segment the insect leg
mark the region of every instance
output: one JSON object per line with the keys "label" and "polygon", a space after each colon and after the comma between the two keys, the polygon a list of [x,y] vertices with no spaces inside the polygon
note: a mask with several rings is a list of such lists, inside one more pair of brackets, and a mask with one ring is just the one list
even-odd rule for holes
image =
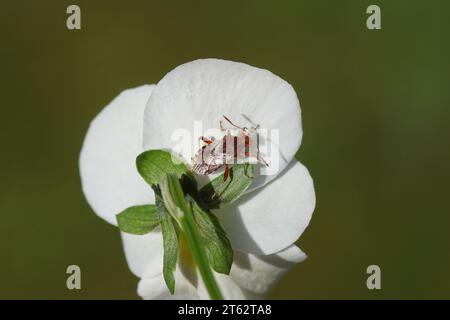
{"label": "insect leg", "polygon": [[257,159],[263,163],[267,168],[269,165],[265,159],[263,159],[259,154],[257,158]]}
{"label": "insect leg", "polygon": [[214,143],[213,142],[212,140],[206,137],[202,136],[200,136],[199,139],[200,140],[204,142],[209,145],[210,144]]}
{"label": "insect leg", "polygon": [[249,176],[247,171],[250,164],[247,162],[244,164],[244,175],[250,179],[253,179],[253,176]]}
{"label": "insect leg", "polygon": [[[259,133],[257,133],[257,160],[261,161],[267,168],[269,166],[267,162],[261,157],[259,147]],[[255,128],[255,129],[259,128],[259,126],[258,124]]]}
{"label": "insect leg", "polygon": [[229,173],[229,165],[227,164],[225,164],[225,169],[224,173],[223,182],[224,182],[228,179]]}

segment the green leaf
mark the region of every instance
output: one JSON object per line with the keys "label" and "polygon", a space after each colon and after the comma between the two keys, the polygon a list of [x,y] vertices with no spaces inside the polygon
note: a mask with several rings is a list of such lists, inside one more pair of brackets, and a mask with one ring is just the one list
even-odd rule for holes
{"label": "green leaf", "polygon": [[167,286],[172,295],[174,294],[175,288],[175,281],[174,274],[179,252],[179,246],[177,228],[171,216],[165,207],[161,193],[157,186],[155,189],[155,199],[158,215],[159,222],[161,226],[163,241],[163,247],[164,251],[163,258],[163,275]]}
{"label": "green leaf", "polygon": [[184,191],[191,197],[192,211],[198,230],[198,232],[205,247],[206,254],[208,258],[209,263],[213,269],[217,272],[225,274],[229,274],[233,260],[233,251],[229,240],[225,232],[221,226],[217,218],[208,208],[202,200],[197,190],[197,186],[192,183],[191,180],[183,176],[181,179],[181,184]]}
{"label": "green leaf", "polygon": [[177,219],[181,218],[188,209],[188,205],[185,199],[183,189],[179,181],[178,177],[174,174],[167,174],[161,181],[159,185],[164,202],[164,204],[169,212],[171,213],[173,218]]}
{"label": "green leaf", "polygon": [[203,244],[204,244],[207,257],[212,268],[217,272],[225,274],[229,274],[233,261],[233,251],[230,242],[220,224],[216,216],[207,209],[201,206],[196,202],[192,200],[192,212]]}
{"label": "green leaf", "polygon": [[120,213],[115,216],[117,220],[119,229],[124,232],[139,235],[143,235],[148,233],[154,229],[159,223],[157,212],[157,209],[155,205],[144,205],[140,206],[133,206],[126,209]]}
{"label": "green leaf", "polygon": [[160,182],[161,193],[165,206],[174,219],[178,221],[180,225],[189,248],[190,252],[196,263],[206,287],[212,299],[222,299],[222,296],[209,264],[209,260],[205,250],[205,244],[199,234],[198,227],[192,213],[193,209],[193,203],[191,198],[188,194],[185,199],[185,197],[182,186],[177,176],[173,174],[169,174]]}
{"label": "green leaf", "polygon": [[159,184],[166,174],[175,174],[179,179],[184,174],[191,175],[189,168],[178,156],[169,152],[161,150],[149,150],[140,154],[136,159],[137,170],[147,183],[153,186]]}
{"label": "green leaf", "polygon": [[229,168],[229,176],[227,181],[223,181],[223,174],[215,178],[200,190],[200,196],[208,207],[211,209],[216,209],[223,208],[235,201],[246,191],[252,182],[253,172],[253,164],[237,164]]}
{"label": "green leaf", "polygon": [[189,204],[187,213],[182,217],[181,222],[185,237],[193,257],[196,262],[205,285],[211,298],[217,300],[224,300],[223,296],[211,270],[206,252],[205,252],[202,240],[199,234],[195,220],[193,216],[192,199],[188,194],[187,199]]}

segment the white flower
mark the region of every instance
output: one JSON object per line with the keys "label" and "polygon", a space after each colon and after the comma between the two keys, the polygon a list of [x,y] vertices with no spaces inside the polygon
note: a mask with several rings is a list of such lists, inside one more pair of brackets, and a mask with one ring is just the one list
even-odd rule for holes
{"label": "white flower", "polygon": [[[280,170],[278,175],[254,177],[251,190],[228,208],[215,211],[232,244],[234,251],[234,262],[229,276],[215,273],[217,281],[226,299],[261,298],[274,286],[280,277],[294,265],[307,257],[294,243],[307,227],[315,205],[315,195],[312,180],[306,168],[293,158],[300,145],[302,134],[300,107],[296,93],[289,84],[271,72],[240,63],[214,59],[205,59],[183,64],[167,74],[157,85],[146,85],[124,91],[107,106],[100,113],[92,122],[86,136],[80,157],[80,168],[83,190],[90,205],[98,215],[113,225],[117,225],[115,215],[130,206],[154,203],[153,191],[138,174],[135,165],[136,156],[145,150],[172,148],[171,133],[178,128],[192,129],[193,120],[202,120],[206,128],[216,128],[221,115],[226,115],[239,124],[245,121],[243,114],[266,129],[279,129],[279,145],[272,146],[280,153]],[[175,295],[171,295],[166,287],[162,274],[163,249],[161,232],[157,229],[143,236],[121,233],[127,261],[132,272],[141,279],[138,286],[138,294],[145,299],[205,299],[209,297],[200,277],[190,273],[179,263],[175,275],[176,280]],[[261,140],[272,143],[266,136]]]}

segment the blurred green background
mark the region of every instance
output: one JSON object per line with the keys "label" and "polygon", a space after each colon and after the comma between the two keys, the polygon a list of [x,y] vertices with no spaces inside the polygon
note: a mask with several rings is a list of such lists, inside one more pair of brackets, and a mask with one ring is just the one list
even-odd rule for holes
{"label": "blurred green background", "polygon": [[[285,299],[337,298],[341,299],[450,298],[449,170],[450,156],[448,123],[450,110],[450,1],[241,1],[3,1],[0,5],[1,64],[0,251],[0,298],[115,299],[135,299],[137,279],[127,269],[118,230],[95,216],[81,193],[77,158],[89,123],[100,110],[123,89],[157,81],[177,65],[197,58],[214,57],[240,61],[270,70],[290,82],[299,94],[303,112],[304,138],[298,157],[309,169],[315,181],[317,205],[311,224],[297,243],[309,256],[308,260],[294,268],[271,293],[270,298]],[[82,31],[70,31],[65,27],[68,4],[79,4],[82,12]],[[366,267],[371,264],[381,265],[383,289],[371,291],[366,288]],[[366,9],[369,4],[379,4],[382,12],[382,31],[366,29]],[[82,290],[66,290],[66,266],[76,264],[82,268]]]}

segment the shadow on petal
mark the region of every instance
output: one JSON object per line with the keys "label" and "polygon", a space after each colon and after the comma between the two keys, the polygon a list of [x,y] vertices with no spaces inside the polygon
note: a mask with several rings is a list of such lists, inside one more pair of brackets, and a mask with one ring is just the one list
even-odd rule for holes
{"label": "shadow on petal", "polygon": [[249,232],[247,226],[242,218],[242,214],[238,206],[239,206],[238,202],[240,202],[242,198],[249,198],[242,201],[247,201],[251,199],[251,196],[243,195],[236,203],[224,209],[216,210],[214,212],[218,218],[228,237],[229,238],[233,248],[247,252],[248,251],[253,253],[264,254],[262,250],[255,241],[252,236]]}
{"label": "shadow on petal", "polygon": [[273,180],[263,188],[242,196],[238,200],[228,207],[214,211],[228,235],[234,248],[240,251],[257,255],[269,255],[280,251],[294,243],[301,235],[309,223],[315,204],[315,196],[313,182],[307,169],[300,163],[296,161],[292,161],[277,179]]}

